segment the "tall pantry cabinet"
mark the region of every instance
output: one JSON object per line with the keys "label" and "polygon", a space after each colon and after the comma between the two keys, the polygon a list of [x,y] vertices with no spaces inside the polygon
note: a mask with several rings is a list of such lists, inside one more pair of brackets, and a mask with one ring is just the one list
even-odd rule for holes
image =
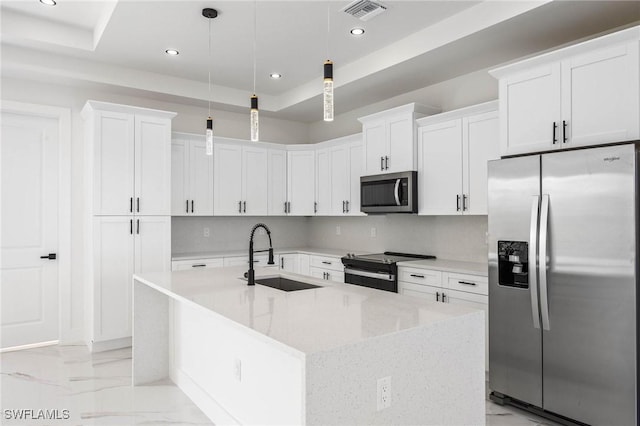
{"label": "tall pantry cabinet", "polygon": [[176,113],[88,100],[82,111],[85,127],[87,208],[86,243],[86,339],[91,351],[98,351],[130,346],[132,331],[132,274],[171,270],[171,120]]}

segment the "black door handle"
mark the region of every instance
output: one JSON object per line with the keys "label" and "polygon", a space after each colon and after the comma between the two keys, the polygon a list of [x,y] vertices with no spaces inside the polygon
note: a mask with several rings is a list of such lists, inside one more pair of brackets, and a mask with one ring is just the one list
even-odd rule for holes
{"label": "black door handle", "polygon": [[568,139],[566,135],[567,123],[564,119],[563,121],[563,143],[565,143],[569,140]]}
{"label": "black door handle", "polygon": [[555,121],[553,123],[553,135],[552,144],[555,144],[557,142],[556,133],[557,125]]}
{"label": "black door handle", "polygon": [[49,254],[44,256],[40,256],[41,260],[42,259],[56,260],[57,256],[56,253],[49,253]]}
{"label": "black door handle", "polygon": [[195,201],[191,200],[191,213],[194,213],[194,202]]}
{"label": "black door handle", "polygon": [[189,213],[189,200],[186,200],[186,213]]}
{"label": "black door handle", "polygon": [[140,212],[140,199],[138,196],[136,199],[136,212]]}

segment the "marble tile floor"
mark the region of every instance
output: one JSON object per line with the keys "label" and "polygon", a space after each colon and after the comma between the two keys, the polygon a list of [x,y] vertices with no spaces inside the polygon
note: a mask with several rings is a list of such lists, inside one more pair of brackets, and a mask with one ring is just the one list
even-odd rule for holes
{"label": "marble tile floor", "polygon": [[[188,425],[211,425],[209,419],[170,381],[156,383],[146,386],[131,387],[131,352],[130,348],[91,354],[85,345],[58,345],[0,354],[0,424],[5,425]],[[510,407],[502,407],[487,400],[486,424],[493,426],[514,426],[555,425],[554,423]],[[48,415],[53,416],[53,420],[41,418]],[[30,418],[17,419],[20,414]],[[45,413],[38,410],[50,410]]]}

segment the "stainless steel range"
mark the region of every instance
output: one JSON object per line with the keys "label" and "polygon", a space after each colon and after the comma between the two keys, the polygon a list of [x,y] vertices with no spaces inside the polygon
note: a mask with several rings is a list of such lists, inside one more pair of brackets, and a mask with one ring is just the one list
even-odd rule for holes
{"label": "stainless steel range", "polygon": [[386,252],[382,253],[358,255],[349,253],[341,259],[344,265],[345,283],[354,284],[372,288],[394,292],[398,292],[397,277],[397,262],[424,259],[435,259],[435,256],[429,255],[412,254],[392,252]]}

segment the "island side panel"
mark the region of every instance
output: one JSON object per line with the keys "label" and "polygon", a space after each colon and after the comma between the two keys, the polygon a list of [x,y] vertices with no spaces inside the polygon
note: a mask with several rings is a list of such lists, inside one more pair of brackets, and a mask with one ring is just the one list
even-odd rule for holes
{"label": "island side panel", "polygon": [[[311,355],[307,360],[306,377],[307,390],[306,425],[341,424],[396,424],[481,425],[485,423],[485,389],[484,312],[475,312],[466,315],[444,320],[429,326],[393,333],[332,350]],[[377,380],[391,376],[391,406],[377,412]]]}
{"label": "island side panel", "polygon": [[169,377],[170,369],[170,302],[169,297],[139,281],[134,278],[133,283],[133,327],[132,350],[132,385],[139,385],[149,383]]}
{"label": "island side panel", "polygon": [[[301,353],[297,355],[282,349],[282,345],[263,335],[258,336],[254,331],[219,315],[188,303],[175,300],[173,315],[173,341],[174,355],[171,378],[215,424],[252,424],[273,425],[304,424],[304,357]],[[255,321],[270,321],[267,306],[255,306]]]}

